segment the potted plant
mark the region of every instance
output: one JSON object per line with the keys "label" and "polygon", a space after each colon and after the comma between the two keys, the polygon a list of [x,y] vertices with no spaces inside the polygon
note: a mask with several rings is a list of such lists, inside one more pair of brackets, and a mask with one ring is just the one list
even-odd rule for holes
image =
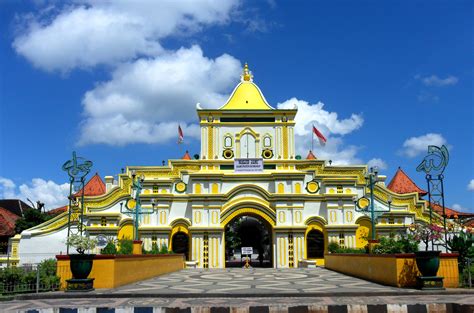
{"label": "potted plant", "polygon": [[425,246],[425,250],[415,252],[416,262],[418,269],[421,273],[422,278],[428,276],[433,277],[437,276],[438,271],[440,262],[439,256],[442,251],[434,250],[428,251],[430,241],[431,242],[436,241],[441,239],[444,229],[436,224],[424,225],[418,224],[414,224],[409,228],[413,235],[413,239],[419,243],[423,242]]}
{"label": "potted plant", "polygon": [[65,243],[70,246],[75,248],[78,254],[69,254],[70,260],[70,268],[74,279],[86,279],[91,272],[92,268],[93,261],[95,254],[86,254],[85,252],[95,248],[97,244],[97,240],[87,237],[75,234],[68,236],[68,238]]}

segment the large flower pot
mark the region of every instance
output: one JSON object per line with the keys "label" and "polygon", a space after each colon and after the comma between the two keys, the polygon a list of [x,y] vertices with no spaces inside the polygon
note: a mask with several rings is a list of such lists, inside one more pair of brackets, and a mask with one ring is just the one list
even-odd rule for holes
{"label": "large flower pot", "polygon": [[74,279],[86,279],[90,273],[92,269],[93,261],[95,254],[71,254],[70,256],[69,254],[70,260],[70,268]]}
{"label": "large flower pot", "polygon": [[440,262],[440,258],[439,258],[441,251],[419,251],[415,252],[416,258],[416,262],[418,269],[423,277],[430,276],[436,276],[439,268]]}

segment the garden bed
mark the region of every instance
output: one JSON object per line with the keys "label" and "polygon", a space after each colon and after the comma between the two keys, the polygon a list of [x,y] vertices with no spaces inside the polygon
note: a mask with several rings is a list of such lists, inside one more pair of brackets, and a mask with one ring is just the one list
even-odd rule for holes
{"label": "garden bed", "polygon": [[[94,288],[113,288],[138,281],[151,278],[163,274],[180,270],[184,268],[184,254],[159,254],[157,255],[95,255],[93,265],[89,278],[94,278]],[[72,275],[69,266],[70,260],[68,255],[57,255],[57,274],[61,279],[61,289],[64,289],[66,285],[66,280],[72,278]]]}
{"label": "garden bed", "polygon": [[[356,254],[332,253],[325,255],[325,267],[332,270],[352,276],[387,285],[399,287],[416,287],[416,277],[420,275],[415,262],[415,256],[413,253],[401,254]],[[442,253],[440,259],[440,266],[437,275],[444,277],[444,288],[456,288],[459,286],[458,253]]]}

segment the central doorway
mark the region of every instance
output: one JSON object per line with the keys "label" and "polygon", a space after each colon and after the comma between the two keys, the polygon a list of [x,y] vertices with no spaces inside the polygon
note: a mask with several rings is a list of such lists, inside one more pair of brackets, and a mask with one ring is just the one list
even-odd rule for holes
{"label": "central doorway", "polygon": [[187,234],[183,232],[176,232],[172,237],[172,249],[173,253],[181,253],[185,255],[186,260],[189,260],[189,238]]}
{"label": "central doorway", "polygon": [[241,255],[241,247],[251,247],[254,249],[250,259],[250,265],[253,267],[273,267],[272,234],[272,229],[270,224],[262,218],[258,216],[244,215],[236,217],[227,224],[225,228],[225,263],[226,267],[242,267],[245,263],[245,255]]}

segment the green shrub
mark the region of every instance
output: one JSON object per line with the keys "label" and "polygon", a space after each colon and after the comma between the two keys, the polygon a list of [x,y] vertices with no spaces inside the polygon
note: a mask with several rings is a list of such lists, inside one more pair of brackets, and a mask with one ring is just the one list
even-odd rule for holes
{"label": "green shrub", "polygon": [[101,250],[101,254],[105,254],[112,255],[117,254],[117,249],[114,243],[112,242],[108,242],[106,246],[102,249]]}
{"label": "green shrub", "polygon": [[44,277],[51,276],[56,276],[57,268],[57,263],[55,259],[46,259],[48,260],[44,260],[38,265],[40,273],[40,276]]}
{"label": "green shrub", "polygon": [[361,254],[366,253],[366,249],[364,248],[353,248],[343,247],[339,246],[339,244],[335,242],[333,242],[328,245],[328,251],[331,253],[350,253]]}
{"label": "green shrub", "polygon": [[168,254],[169,252],[166,244],[163,244],[160,249],[159,254]]}
{"label": "green shrub", "polygon": [[18,284],[21,282],[25,272],[23,269],[15,267],[9,267],[11,268],[6,268],[1,270],[0,273],[0,280],[1,284],[7,285],[11,285]]}
{"label": "green shrub", "polygon": [[57,264],[55,259],[47,259],[38,264],[37,270],[27,270],[23,268],[13,267],[0,270],[0,293],[30,292],[35,291],[37,280],[37,276],[39,273],[39,280],[41,291],[56,290],[59,286],[60,278],[56,274],[56,270]]}
{"label": "green shrub", "polygon": [[469,233],[460,232],[460,233],[455,235],[448,240],[447,244],[451,251],[459,253],[458,260],[458,266],[460,272],[464,272],[467,265],[467,259],[470,258],[472,259],[474,256],[474,238],[473,234]]}
{"label": "green shrub", "polygon": [[119,247],[118,254],[127,255],[131,255],[133,252],[133,240],[124,238],[119,240]]}
{"label": "green shrub", "polygon": [[330,244],[329,242],[328,248],[328,252],[331,253],[336,253],[340,248],[339,244],[335,242],[331,242]]}
{"label": "green shrub", "polygon": [[418,243],[407,236],[408,237],[397,238],[381,237],[378,244],[373,248],[373,254],[387,254],[408,253],[412,253],[418,251]]}
{"label": "green shrub", "polygon": [[153,243],[152,244],[152,248],[150,252],[152,253],[150,254],[158,254],[160,253],[160,249],[158,247],[157,243],[155,242]]}

